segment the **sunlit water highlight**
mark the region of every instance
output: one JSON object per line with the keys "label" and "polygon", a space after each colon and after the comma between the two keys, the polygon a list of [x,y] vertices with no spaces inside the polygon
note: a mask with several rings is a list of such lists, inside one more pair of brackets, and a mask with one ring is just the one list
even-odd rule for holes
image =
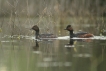
{"label": "sunlit water highlight", "polygon": [[[30,39],[33,40],[31,39],[38,40],[34,37],[36,36],[30,36],[18,35],[12,35],[14,36],[8,35],[6,35],[0,38],[17,38],[21,39],[20,38]],[[106,36],[93,36],[95,37],[87,38],[80,38],[74,37],[72,38],[71,39],[88,39],[101,40],[106,40]],[[60,36],[56,38],[40,38],[40,40],[46,39],[50,40],[54,39],[61,40],[69,40],[70,38],[69,36]],[[5,42],[5,41],[4,40],[4,42]],[[7,40],[7,42],[8,42],[8,41]],[[11,42],[11,41],[10,40],[10,42]]]}

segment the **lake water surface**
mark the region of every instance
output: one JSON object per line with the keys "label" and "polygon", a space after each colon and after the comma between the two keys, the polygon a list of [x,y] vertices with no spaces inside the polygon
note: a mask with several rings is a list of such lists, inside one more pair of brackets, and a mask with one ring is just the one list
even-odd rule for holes
{"label": "lake water surface", "polygon": [[[94,32],[97,30],[95,29],[92,30],[92,28],[95,28],[94,24],[90,29],[88,24],[87,27],[86,25],[74,25],[72,26],[77,27],[75,31],[76,31],[79,29],[84,29],[89,32],[96,34],[97,35],[93,38],[80,40],[78,41],[76,41],[74,40],[79,38],[75,38],[71,40],[69,39],[68,34],[64,29],[66,26],[65,24],[64,26],[58,25],[54,25],[56,33],[59,37],[55,39],[51,39],[37,40],[35,39],[34,34],[30,33],[23,35],[25,34],[20,35],[16,34],[16,36],[14,32],[5,33],[7,29],[4,29],[4,32],[1,32],[0,43],[0,71],[106,71],[106,37],[104,36],[99,36],[98,32]],[[72,46],[67,45],[70,41],[71,45]],[[25,29],[22,31],[26,32]],[[89,28],[87,29],[85,29],[85,27]],[[27,32],[31,32],[31,30],[30,30]],[[10,34],[8,33],[12,33],[12,35]],[[31,27],[30,25],[29,29]],[[29,25],[25,26],[26,27]]]}

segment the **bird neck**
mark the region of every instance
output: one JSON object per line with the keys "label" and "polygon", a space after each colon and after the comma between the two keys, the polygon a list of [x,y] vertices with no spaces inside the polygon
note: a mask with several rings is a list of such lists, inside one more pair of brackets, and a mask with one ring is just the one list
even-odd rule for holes
{"label": "bird neck", "polygon": [[39,31],[36,31],[35,36],[36,34],[36,39],[40,38],[39,37]]}
{"label": "bird neck", "polygon": [[73,30],[71,30],[70,33],[70,38],[73,38]]}

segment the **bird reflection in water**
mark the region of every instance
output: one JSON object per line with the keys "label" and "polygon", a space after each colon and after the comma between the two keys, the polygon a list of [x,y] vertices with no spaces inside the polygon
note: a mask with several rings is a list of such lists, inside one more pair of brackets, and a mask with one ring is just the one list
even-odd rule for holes
{"label": "bird reflection in water", "polygon": [[35,42],[35,46],[33,46],[33,50],[36,51],[39,49],[39,44],[37,40]]}
{"label": "bird reflection in water", "polygon": [[70,39],[69,44],[66,44],[65,47],[74,47],[74,40],[72,39]]}

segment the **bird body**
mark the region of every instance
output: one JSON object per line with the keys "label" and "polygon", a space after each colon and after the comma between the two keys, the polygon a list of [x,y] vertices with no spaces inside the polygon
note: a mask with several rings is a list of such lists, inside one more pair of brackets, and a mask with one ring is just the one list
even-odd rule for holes
{"label": "bird body", "polygon": [[36,25],[35,24],[32,28],[36,33],[35,32],[36,39],[43,38],[56,38],[56,35],[52,34],[39,34],[40,31],[38,26]]}
{"label": "bird body", "polygon": [[76,37],[81,38],[87,38],[95,36],[94,35],[90,33],[84,32],[73,33],[73,27],[72,29],[71,25],[68,25],[65,30],[69,31],[70,33],[70,38]]}

